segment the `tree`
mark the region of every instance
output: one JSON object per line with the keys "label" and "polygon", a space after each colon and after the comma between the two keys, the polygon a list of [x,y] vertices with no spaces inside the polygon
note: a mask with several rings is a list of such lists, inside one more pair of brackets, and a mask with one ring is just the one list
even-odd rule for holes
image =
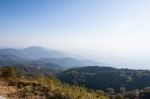
{"label": "tree", "polygon": [[150,87],[145,87],[147,88],[144,88],[143,92],[140,94],[140,99],[150,99]]}
{"label": "tree", "polygon": [[124,87],[120,87],[120,91],[122,94],[126,93],[126,88]]}
{"label": "tree", "polygon": [[123,99],[123,95],[119,93],[117,93],[114,97],[114,99]]}
{"label": "tree", "polygon": [[110,95],[114,94],[115,92],[113,88],[107,88],[107,93]]}

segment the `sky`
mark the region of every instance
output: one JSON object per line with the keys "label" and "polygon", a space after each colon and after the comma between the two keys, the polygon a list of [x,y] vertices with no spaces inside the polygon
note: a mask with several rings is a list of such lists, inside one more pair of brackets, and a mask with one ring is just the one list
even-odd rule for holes
{"label": "sky", "polygon": [[0,0],[0,48],[12,47],[13,48],[22,48],[32,46],[40,46],[78,54],[99,61],[105,62],[111,65],[119,67],[132,68],[150,68],[150,27],[150,0]]}

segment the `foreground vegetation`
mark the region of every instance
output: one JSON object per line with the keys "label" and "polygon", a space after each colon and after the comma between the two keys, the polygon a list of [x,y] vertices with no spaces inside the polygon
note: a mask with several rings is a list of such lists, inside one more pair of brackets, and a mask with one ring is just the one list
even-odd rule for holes
{"label": "foreground vegetation", "polygon": [[[37,75],[32,75],[17,73],[15,68],[11,67],[6,67],[8,68],[0,68],[0,73],[1,89],[2,91],[2,88],[7,86],[8,88],[9,93],[8,93],[4,95],[1,92],[0,95],[3,96],[4,96],[11,99],[109,99],[108,97],[103,94],[105,93],[98,92],[81,87],[79,87],[75,85],[71,86],[67,84],[63,84],[53,77],[49,76],[41,75],[35,76]],[[6,87],[5,90],[6,92]]]}
{"label": "foreground vegetation", "polygon": [[17,70],[13,67],[1,67],[0,70],[0,95],[9,99],[150,99],[150,87],[146,87],[142,89],[135,89],[131,91],[127,90],[126,89],[125,87],[121,87],[119,90],[119,91],[114,92],[116,91],[112,88],[108,88],[104,90],[96,90],[88,89],[83,87],[79,87],[77,84],[77,83],[73,85],[70,85],[62,83],[58,80],[55,77],[42,74],[43,73],[39,74],[35,75],[36,74],[27,74],[29,73],[23,74],[22,73],[15,71]]}

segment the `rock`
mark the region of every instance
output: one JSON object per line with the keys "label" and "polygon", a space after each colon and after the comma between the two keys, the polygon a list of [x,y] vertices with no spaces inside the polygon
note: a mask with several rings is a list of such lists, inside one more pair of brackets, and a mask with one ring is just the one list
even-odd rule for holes
{"label": "rock", "polygon": [[0,95],[0,99],[7,99],[5,98],[1,96]]}

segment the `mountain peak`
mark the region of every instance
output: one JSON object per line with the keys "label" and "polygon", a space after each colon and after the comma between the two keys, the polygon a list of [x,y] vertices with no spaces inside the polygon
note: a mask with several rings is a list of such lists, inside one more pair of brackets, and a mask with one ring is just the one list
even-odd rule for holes
{"label": "mountain peak", "polygon": [[46,48],[39,46],[31,46],[24,49],[35,49],[33,50],[38,49],[46,49]]}

